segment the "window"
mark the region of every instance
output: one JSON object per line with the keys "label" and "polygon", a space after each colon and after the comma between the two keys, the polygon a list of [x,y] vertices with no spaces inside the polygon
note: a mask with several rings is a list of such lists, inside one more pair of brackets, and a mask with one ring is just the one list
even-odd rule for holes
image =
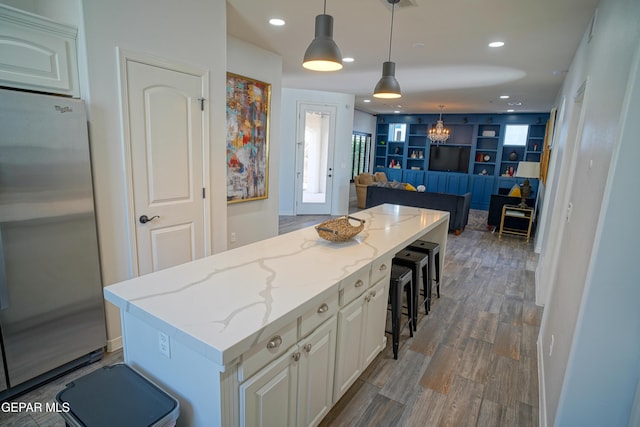
{"label": "window", "polygon": [[370,171],[370,161],[369,163],[371,146],[371,134],[369,134],[358,132],[353,132],[352,137],[352,167],[351,180],[353,180],[355,176],[361,173]]}
{"label": "window", "polygon": [[388,141],[393,142],[404,142],[406,133],[407,124],[403,123],[393,123],[389,125],[389,132]]}
{"label": "window", "polygon": [[504,146],[525,146],[526,144],[529,125],[506,125],[506,128],[504,140]]}

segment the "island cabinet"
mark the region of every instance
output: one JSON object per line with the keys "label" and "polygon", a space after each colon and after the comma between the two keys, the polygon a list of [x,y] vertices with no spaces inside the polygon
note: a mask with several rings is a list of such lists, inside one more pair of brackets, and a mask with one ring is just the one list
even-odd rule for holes
{"label": "island cabinet", "polygon": [[105,298],[117,306],[121,313],[125,362],[149,378],[180,402],[179,426],[316,426],[386,345],[385,326],[390,268],[393,255],[418,238],[426,238],[440,245],[440,262],[442,271],[447,240],[449,213],[439,211],[385,204],[353,214],[365,220],[365,229],[351,241],[339,243],[325,241],[310,227],[106,287]]}
{"label": "island cabinet", "polygon": [[384,334],[385,327],[387,299],[391,259],[386,259],[375,265],[372,271],[372,278],[377,281],[371,288],[341,308],[338,314],[337,360],[335,372],[334,397],[336,403],[387,343]]}

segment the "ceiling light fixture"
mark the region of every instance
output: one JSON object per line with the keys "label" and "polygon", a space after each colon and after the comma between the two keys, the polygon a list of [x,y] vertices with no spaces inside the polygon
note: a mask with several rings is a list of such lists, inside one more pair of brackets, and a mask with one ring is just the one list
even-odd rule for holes
{"label": "ceiling light fixture", "polygon": [[269,23],[274,26],[283,26],[285,25],[285,21],[283,19],[277,18],[273,18],[269,20]]}
{"label": "ceiling light fixture", "polygon": [[440,116],[436,124],[435,128],[431,128],[429,131],[428,138],[433,142],[437,143],[442,142],[446,142],[449,137],[449,130],[444,128],[442,118],[442,111],[445,105],[440,105]]}
{"label": "ceiling light fixture", "polygon": [[345,57],[341,59],[344,61],[342,62],[350,63],[355,61],[355,59],[351,57]]}
{"label": "ceiling light fixture", "polygon": [[386,0],[392,5],[391,24],[389,48],[389,60],[383,63],[382,72],[382,77],[378,82],[374,90],[373,96],[377,98],[391,99],[395,98],[399,98],[402,96],[400,86],[395,77],[395,62],[391,62],[391,52],[395,4],[401,0]]}
{"label": "ceiling light fixture", "polygon": [[496,41],[488,44],[488,46],[493,48],[498,47],[503,47],[505,43],[501,41]]}
{"label": "ceiling light fixture", "polygon": [[310,70],[319,71],[336,71],[343,68],[342,60],[342,56],[338,47],[333,38],[333,17],[326,14],[326,0],[324,0],[324,13],[316,16],[315,23],[315,37],[305,52],[304,56],[303,67]]}

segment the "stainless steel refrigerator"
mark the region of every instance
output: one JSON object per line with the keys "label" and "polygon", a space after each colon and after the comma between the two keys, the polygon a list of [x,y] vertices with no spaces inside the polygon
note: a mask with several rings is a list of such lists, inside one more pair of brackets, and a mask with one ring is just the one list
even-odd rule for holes
{"label": "stainless steel refrigerator", "polygon": [[106,339],[104,309],[95,218],[92,179],[85,107],[82,100],[0,89],[0,330],[2,342],[0,348],[0,399],[6,399],[62,372],[102,357]]}

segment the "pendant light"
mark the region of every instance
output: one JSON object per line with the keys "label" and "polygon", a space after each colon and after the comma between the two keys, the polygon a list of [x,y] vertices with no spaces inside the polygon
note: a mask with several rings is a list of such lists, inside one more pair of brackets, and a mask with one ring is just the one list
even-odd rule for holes
{"label": "pendant light", "polygon": [[307,49],[304,56],[303,67],[310,70],[319,71],[336,71],[343,68],[341,52],[333,39],[333,17],[326,14],[326,0],[324,0],[324,13],[315,17],[315,37]]}
{"label": "pendant light", "polygon": [[382,76],[375,88],[373,96],[377,98],[392,99],[401,97],[401,91],[400,86],[395,77],[395,62],[391,62],[391,49],[392,43],[393,25],[395,4],[401,0],[386,0],[392,5],[391,26],[389,48],[389,60],[383,63],[382,72]]}

